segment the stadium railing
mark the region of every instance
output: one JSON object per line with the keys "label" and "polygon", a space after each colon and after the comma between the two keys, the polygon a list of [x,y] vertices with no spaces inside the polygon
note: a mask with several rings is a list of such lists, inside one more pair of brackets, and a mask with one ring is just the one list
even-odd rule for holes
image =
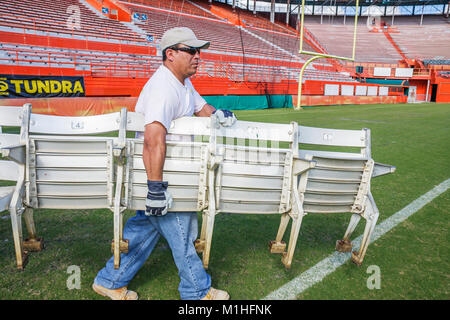
{"label": "stadium railing", "polygon": [[[298,126],[296,122],[281,124],[238,121],[231,128],[224,128],[217,123],[215,116],[208,118],[187,117],[174,120],[168,133],[179,137],[175,140],[168,139],[163,179],[169,182],[169,190],[174,196],[174,206],[168,211],[202,212],[203,218],[200,238],[195,243],[198,252],[202,252],[204,267],[208,268],[215,215],[222,212],[248,214],[281,214],[281,220],[275,240],[270,243],[271,253],[282,253],[282,262],[288,269],[291,265],[303,217],[307,213],[352,213],[351,220],[342,240],[337,240],[336,249],[340,251],[350,251],[352,247],[350,237],[361,217],[367,220],[362,243],[358,253],[353,252],[352,261],[361,265],[379,214],[370,190],[371,178],[393,172],[396,167],[375,163],[371,157],[370,130],[340,130]],[[33,209],[84,209],[107,208],[114,212],[114,238],[112,244],[115,269],[120,266],[120,254],[128,250],[128,240],[123,238],[123,210],[128,209],[137,210],[145,208],[147,175],[142,161],[144,121],[142,116],[124,109],[120,112],[89,117],[61,117],[31,113],[31,104],[21,107],[0,107],[0,126],[21,126],[20,135],[1,134],[1,155],[15,161],[16,165],[4,160],[0,161],[0,172],[16,167],[0,180],[17,180],[15,188],[6,187],[8,192],[3,209],[9,208],[13,230],[17,267],[23,269],[28,251],[40,251],[44,240],[37,238],[33,220]],[[293,220],[288,248],[282,240],[290,218]],[[360,152],[348,151],[324,151],[324,147],[360,148]],[[23,212],[30,239],[23,241],[21,219]],[[137,133],[136,138],[126,138],[128,131]]]}

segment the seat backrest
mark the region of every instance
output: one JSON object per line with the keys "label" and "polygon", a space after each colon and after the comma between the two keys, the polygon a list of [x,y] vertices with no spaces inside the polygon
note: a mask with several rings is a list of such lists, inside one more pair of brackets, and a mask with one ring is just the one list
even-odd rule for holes
{"label": "seat backrest", "polygon": [[125,136],[126,108],[119,112],[101,115],[78,117],[66,117],[37,114],[31,114],[29,122],[29,132],[27,148],[26,192],[27,196],[27,202],[34,208],[89,209],[100,208],[111,208],[113,204],[115,174],[113,148],[125,147]]}
{"label": "seat backrest", "polygon": [[215,195],[217,212],[263,214],[287,212],[289,208],[292,183],[292,169],[293,157],[297,152],[297,123],[283,124],[266,123],[243,121],[238,121],[231,127],[216,126],[213,131],[213,138],[215,154],[224,157],[217,170]]}
{"label": "seat backrest", "polygon": [[24,112],[28,112],[28,105],[22,106],[6,106],[0,107],[0,174],[0,211],[9,208],[11,199],[16,189],[17,193],[20,197],[23,193],[23,186],[25,166],[22,156],[13,156],[12,158],[14,161],[3,159],[1,157],[5,155],[9,157],[11,156],[9,148],[21,145],[23,141],[23,129],[26,129],[26,126],[22,126],[22,118]]}
{"label": "seat backrest", "polygon": [[[9,146],[18,145],[20,141],[20,136],[19,131],[22,124],[22,115],[24,108],[21,106],[0,106],[0,128],[3,128],[0,132],[0,148],[8,147]],[[15,127],[15,131],[18,133],[9,133],[9,130],[5,127]]]}
{"label": "seat backrest", "polygon": [[13,127],[20,126],[21,124],[22,106],[1,106],[0,109],[0,126],[9,126]]}
{"label": "seat backrest", "polygon": [[[329,156],[341,158],[371,158],[370,137],[370,129],[354,130],[347,130],[309,127],[305,126],[299,126],[298,131],[298,141],[300,145],[308,145],[299,147],[299,156],[303,157],[307,154],[315,156]],[[329,149],[335,146],[335,150],[331,151],[319,150],[322,149]],[[355,152],[355,149],[360,149],[359,152]]]}
{"label": "seat backrest", "polygon": [[[299,156],[304,157],[309,154],[313,156],[312,160],[316,162],[315,167],[300,176],[299,187],[299,193],[304,196],[303,207],[304,212],[315,213],[353,212],[358,213],[362,212],[367,194],[370,187],[370,181],[374,165],[370,155],[370,129],[356,130],[347,130],[318,128],[299,126]],[[340,150],[325,151],[331,147]],[[344,151],[338,148],[345,147]],[[355,153],[355,148],[360,150]],[[302,145],[314,145],[305,147]]]}
{"label": "seat backrest", "polygon": [[[210,131],[210,119],[203,117],[184,117],[172,121],[166,142],[166,156],[163,171],[163,180],[169,183],[168,191],[172,194],[174,202],[172,208],[168,211],[181,211],[192,212],[199,211],[207,206],[207,171],[208,147]],[[125,204],[129,210],[144,210],[147,193],[147,176],[142,157],[144,145],[142,135],[145,130],[144,118],[140,113],[128,112],[127,130],[137,132],[140,137],[127,139],[127,164],[125,180]],[[170,139],[176,139],[180,141]]]}
{"label": "seat backrest", "polygon": [[18,164],[12,161],[8,160],[0,160],[0,181],[17,181],[18,176],[19,172],[18,168]]}
{"label": "seat backrest", "polygon": [[[24,108],[21,106],[2,106],[0,109],[0,128],[4,128],[0,132],[0,149],[3,148],[19,145],[20,141],[20,135],[19,131],[22,124],[22,115]],[[0,160],[0,180],[9,181],[17,181],[19,172],[18,171],[18,164],[13,161],[7,160]],[[17,133],[11,133],[10,127],[15,127],[11,129]]]}

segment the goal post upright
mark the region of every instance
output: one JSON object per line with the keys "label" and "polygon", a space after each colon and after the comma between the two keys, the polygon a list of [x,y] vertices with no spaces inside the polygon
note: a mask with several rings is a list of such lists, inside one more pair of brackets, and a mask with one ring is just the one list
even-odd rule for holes
{"label": "goal post upright", "polygon": [[359,4],[359,0],[356,0],[355,11],[355,18],[353,34],[352,57],[344,57],[340,56],[314,52],[303,50],[304,26],[305,0],[302,0],[301,13],[300,43],[299,54],[311,55],[312,57],[305,62],[302,67],[300,71],[298,88],[297,101],[296,107],[293,109],[298,110],[302,110],[301,106],[302,88],[303,73],[307,66],[313,61],[320,58],[327,58],[343,60],[350,61],[354,61],[356,52],[356,43],[357,25]]}

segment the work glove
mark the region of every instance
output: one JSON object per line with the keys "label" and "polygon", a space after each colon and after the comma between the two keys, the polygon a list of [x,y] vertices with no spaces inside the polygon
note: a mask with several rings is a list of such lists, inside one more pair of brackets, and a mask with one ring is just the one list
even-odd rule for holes
{"label": "work glove", "polygon": [[167,190],[168,182],[160,181],[155,181],[147,180],[148,190],[146,202],[146,208],[145,215],[150,216],[162,216],[166,214],[169,208],[171,208],[173,200],[171,194]]}
{"label": "work glove", "polygon": [[211,114],[215,114],[218,122],[223,126],[226,127],[232,126],[236,121],[237,120],[233,112],[223,109],[217,109]]}

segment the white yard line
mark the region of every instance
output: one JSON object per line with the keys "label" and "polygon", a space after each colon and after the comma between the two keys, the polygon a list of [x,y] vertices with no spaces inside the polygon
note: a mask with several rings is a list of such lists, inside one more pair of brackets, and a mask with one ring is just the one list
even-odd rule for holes
{"label": "white yard line", "polygon": [[[351,257],[351,252],[345,253],[335,252],[278,289],[263,298],[263,300],[284,300],[295,299],[301,293],[315,284],[323,280],[325,277],[333,272],[340,266],[347,262]],[[450,178],[443,182],[382,222],[376,226],[371,238],[371,243],[375,242],[376,240],[412,215],[445,191],[450,187]],[[362,236],[358,236],[353,242],[353,247],[357,251],[359,248]]]}

